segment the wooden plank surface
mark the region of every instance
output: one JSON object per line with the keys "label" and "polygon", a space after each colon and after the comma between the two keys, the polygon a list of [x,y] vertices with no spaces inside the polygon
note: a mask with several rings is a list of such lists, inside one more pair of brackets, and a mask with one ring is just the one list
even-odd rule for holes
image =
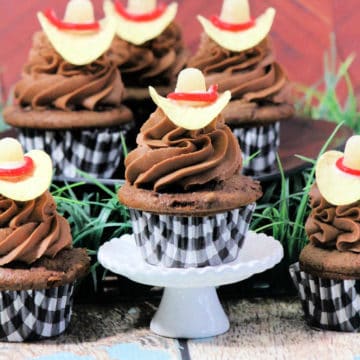
{"label": "wooden plank surface", "polygon": [[[278,61],[282,63],[287,70],[291,80],[309,85],[318,81],[322,77],[324,51],[329,48],[329,37],[331,32],[335,32],[340,59],[344,60],[350,53],[359,53],[360,47],[359,37],[360,31],[358,24],[360,20],[360,9],[358,0],[250,0],[253,15],[257,16],[269,6],[276,7],[277,13],[271,34],[273,38]],[[1,16],[0,29],[0,66],[3,70],[2,76],[5,89],[9,91],[10,87],[19,78],[22,66],[26,59],[31,43],[32,34],[40,28],[36,16],[36,11],[48,8],[54,8],[60,16],[63,12],[67,0],[48,0],[14,1],[0,0],[0,12]],[[197,13],[206,16],[220,12],[222,0],[212,1],[203,0],[191,1],[179,0],[179,9],[177,20],[183,27],[185,42],[193,52],[198,44],[201,28],[196,18]],[[360,91],[360,74],[357,70],[360,63],[359,55],[351,69],[351,74],[354,81],[356,90]],[[93,0],[98,16],[102,16],[102,0]]]}
{"label": "wooden plank surface", "polygon": [[18,344],[0,343],[0,359],[27,360],[133,360],[137,359],[152,360],[189,359],[200,360],[269,360],[280,359],[323,360],[332,359],[336,360],[357,359],[360,355],[359,334],[319,331],[309,328],[302,319],[302,312],[300,304],[296,298],[286,299],[249,299],[222,301],[230,320],[230,330],[226,334],[213,338],[193,340],[186,342],[160,337],[150,332],[148,326],[157,306],[156,302],[138,302],[102,305],[75,305],[71,326],[65,334],[55,339],[36,343]]}

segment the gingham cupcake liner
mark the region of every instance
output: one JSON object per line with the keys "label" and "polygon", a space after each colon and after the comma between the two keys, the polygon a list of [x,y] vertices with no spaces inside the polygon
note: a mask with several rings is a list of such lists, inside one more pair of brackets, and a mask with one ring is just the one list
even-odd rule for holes
{"label": "gingham cupcake liner", "polygon": [[[278,151],[280,143],[280,122],[276,122],[271,124],[258,127],[240,128],[233,128],[233,133],[237,138],[242,151],[244,163],[243,169],[243,173],[247,175],[260,175],[263,173],[269,172],[274,169],[276,162],[276,154]],[[250,160],[251,156],[258,152],[258,155]]]}
{"label": "gingham cupcake liner", "polygon": [[43,150],[49,154],[52,159],[55,170],[55,175],[62,175],[68,177],[78,177],[77,169],[85,172],[94,177],[107,178],[111,178],[123,159],[123,152],[121,135],[125,136],[129,128],[123,127],[119,128],[116,127],[112,128],[98,128],[82,130],[58,130],[54,131],[48,130],[23,128],[19,129],[18,136],[19,140],[23,146],[25,151],[29,151],[33,149]]}
{"label": "gingham cupcake liner", "polygon": [[145,261],[153,265],[162,265],[166,267],[180,268],[214,266],[230,262],[236,259],[249,226],[256,203],[238,209],[205,217],[189,217],[170,215],[155,214],[133,209],[130,210],[135,240]]}
{"label": "gingham cupcake liner", "polygon": [[295,263],[289,267],[290,274],[299,294],[306,320],[310,326],[316,327],[326,330],[331,330],[347,332],[358,332],[360,329],[360,297],[359,292],[360,288],[360,284],[358,280],[337,280],[320,278],[305,272],[300,269],[299,263]]}
{"label": "gingham cupcake liner", "polygon": [[72,303],[74,284],[69,284],[59,287],[41,290],[2,291],[0,291],[0,341],[19,342],[43,339],[59,335],[64,332],[70,322],[72,310]]}

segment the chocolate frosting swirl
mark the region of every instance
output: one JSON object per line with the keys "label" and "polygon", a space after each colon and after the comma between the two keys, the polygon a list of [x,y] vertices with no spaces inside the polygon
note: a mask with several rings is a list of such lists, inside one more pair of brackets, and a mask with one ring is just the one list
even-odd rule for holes
{"label": "chocolate frosting swirl", "polygon": [[155,86],[168,86],[174,82],[179,71],[185,66],[186,58],[181,32],[179,26],[175,23],[171,23],[158,37],[138,46],[116,37],[115,38],[109,51],[111,59],[116,63],[120,70],[124,82],[126,86],[135,87],[142,87],[150,85]]}
{"label": "chocolate frosting swirl", "polygon": [[55,257],[60,250],[71,247],[72,239],[68,222],[56,212],[56,205],[51,195],[48,191],[36,199],[25,202],[19,202],[4,197],[0,195],[0,266],[10,263],[14,261],[19,261],[31,264],[42,256]]}
{"label": "chocolate frosting swirl", "polygon": [[225,125],[223,117],[219,115],[210,125],[203,129],[190,131],[176,126],[165,115],[162,110],[158,108],[145,123],[141,129],[137,139],[138,147],[129,154],[125,161],[126,170],[125,177],[130,184],[140,188],[151,189],[157,192],[189,191],[201,185],[208,185],[215,184],[229,178],[241,168],[241,153],[236,139],[229,128]]}
{"label": "chocolate frosting swirl", "polygon": [[232,100],[242,100],[245,106],[251,102],[270,104],[274,104],[291,103],[291,91],[287,77],[283,69],[275,60],[270,39],[266,38],[256,46],[250,49],[240,52],[234,52],[223,48],[203,33],[198,51],[188,62],[188,66],[198,68],[205,74],[207,83],[211,84],[215,83],[219,85],[219,91],[231,90],[232,96]]}
{"label": "chocolate frosting swirl", "polygon": [[311,243],[318,246],[330,248],[335,248],[341,251],[347,251],[360,252],[360,201],[347,205],[339,206],[335,206],[329,203],[323,198],[315,183],[310,190],[310,205],[312,209],[310,214],[306,222],[305,227],[308,236]]}
{"label": "chocolate frosting swirl", "polygon": [[30,52],[28,61],[24,67],[22,78],[16,85],[15,90],[15,95],[17,100],[22,107],[30,106],[33,110],[54,109],[69,111],[86,109],[91,111],[119,107],[124,93],[124,88],[119,71],[106,54],[90,64],[82,66],[73,65],[65,61],[54,49],[43,32],[39,32],[34,35],[33,46]]}

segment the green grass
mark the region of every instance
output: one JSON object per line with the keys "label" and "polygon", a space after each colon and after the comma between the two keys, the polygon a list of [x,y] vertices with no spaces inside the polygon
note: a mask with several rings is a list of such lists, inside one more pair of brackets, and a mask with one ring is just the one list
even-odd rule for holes
{"label": "green grass", "polygon": [[6,128],[6,127],[3,117],[3,113],[4,103],[1,97],[0,98],[0,131],[4,131]]}
{"label": "green grass", "polygon": [[[309,162],[309,169],[294,177],[289,178],[285,177],[278,157],[278,166],[280,170],[280,181],[269,185],[265,190],[264,196],[258,203],[251,226],[254,231],[267,233],[277,239],[283,244],[285,253],[284,261],[290,264],[298,259],[299,253],[308,241],[304,225],[309,213],[309,190],[315,179],[315,173],[316,159],[307,159],[298,155],[304,161]],[[350,55],[342,62],[338,62],[334,36],[331,37],[331,49],[324,56],[324,70],[323,79],[312,87],[300,86],[296,87],[302,95],[297,101],[296,106],[299,115],[318,119],[330,120],[338,124],[334,132],[326,142],[320,152],[319,156],[326,150],[336,133],[342,125],[352,128],[355,133],[360,133],[360,114],[357,109],[357,102],[349,73],[349,69],[354,60],[354,55]],[[345,85],[346,94],[342,102],[339,98],[339,89],[341,85]]]}
{"label": "green grass", "polygon": [[[284,248],[284,261],[289,264],[297,261],[300,250],[308,243],[304,225],[310,210],[309,205],[309,191],[315,179],[315,172],[316,160],[304,158],[299,155],[304,161],[310,162],[310,168],[298,176],[291,178],[285,177],[279,157],[277,157],[278,165],[280,172],[280,182],[274,182],[267,188],[255,211],[251,225],[251,229],[257,232],[264,232],[273,237],[281,242]],[[334,131],[323,146],[318,156],[324,153],[333,139],[339,129],[343,125],[342,123],[337,125]]]}
{"label": "green grass", "polygon": [[2,70],[0,66],[0,132],[5,130],[9,128],[9,127],[4,121],[3,114],[3,110],[6,105],[12,103],[13,99],[11,94],[8,99],[5,102],[5,98],[2,84],[1,77]]}
{"label": "green grass", "polygon": [[[360,113],[357,106],[357,101],[352,82],[350,77],[349,70],[355,58],[355,54],[350,54],[344,61],[340,62],[337,55],[335,36],[331,35],[331,47],[324,55],[324,71],[322,79],[311,87],[300,85],[296,87],[301,96],[297,101],[296,106],[298,114],[317,119],[324,119],[339,123],[343,122],[347,126],[354,129],[355,133],[360,134]],[[342,96],[342,100],[339,99],[339,92],[342,86],[345,92]]]}
{"label": "green grass", "polygon": [[[294,177],[285,177],[279,158],[277,163],[280,170],[280,181],[267,186],[263,197],[258,203],[251,226],[254,231],[267,233],[277,239],[283,244],[285,253],[284,261],[289,264],[297,260],[301,250],[308,241],[304,226],[305,222],[310,210],[308,192],[315,179],[315,168],[317,159],[304,158],[300,154],[296,155],[309,163],[309,169]],[[297,100],[296,107],[298,115],[319,119],[324,119],[332,121],[338,124],[334,132],[326,142],[320,152],[319,156],[326,150],[339,128],[344,125],[353,129],[355,133],[360,133],[360,114],[357,109],[357,102],[349,73],[349,69],[354,59],[354,55],[348,56],[344,61],[339,63],[337,56],[334,37],[332,37],[330,50],[324,54],[324,70],[323,79],[311,87],[301,86],[297,87],[302,96]],[[346,92],[343,102],[339,98],[339,88],[344,83]]]}
{"label": "green grass", "polygon": [[[70,225],[72,233],[74,246],[88,248],[88,254],[93,258],[92,263],[91,272],[93,280],[94,289],[97,289],[98,273],[100,270],[100,278],[105,270],[101,267],[97,261],[97,253],[100,246],[105,242],[115,237],[119,237],[123,234],[131,231],[131,225],[129,213],[126,207],[119,203],[117,196],[117,190],[104,185],[95,179],[82,172],[78,172],[88,181],[79,182],[70,184],[66,183],[62,186],[52,185],[52,193],[57,204],[57,211],[66,218]],[[91,185],[91,190],[89,193],[89,182]]]}

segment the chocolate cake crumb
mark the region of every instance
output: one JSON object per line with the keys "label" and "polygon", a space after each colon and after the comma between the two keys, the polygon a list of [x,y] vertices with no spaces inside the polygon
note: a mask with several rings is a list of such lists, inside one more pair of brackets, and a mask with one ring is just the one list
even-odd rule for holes
{"label": "chocolate cake crumb", "polygon": [[90,266],[90,259],[86,253],[86,249],[74,248],[70,249],[65,249],[61,251],[53,258],[42,257],[30,266],[23,266],[19,268],[14,268],[14,264],[8,266],[0,267],[0,291],[9,290],[15,291],[24,290],[38,290],[61,286],[71,283],[87,274]]}

